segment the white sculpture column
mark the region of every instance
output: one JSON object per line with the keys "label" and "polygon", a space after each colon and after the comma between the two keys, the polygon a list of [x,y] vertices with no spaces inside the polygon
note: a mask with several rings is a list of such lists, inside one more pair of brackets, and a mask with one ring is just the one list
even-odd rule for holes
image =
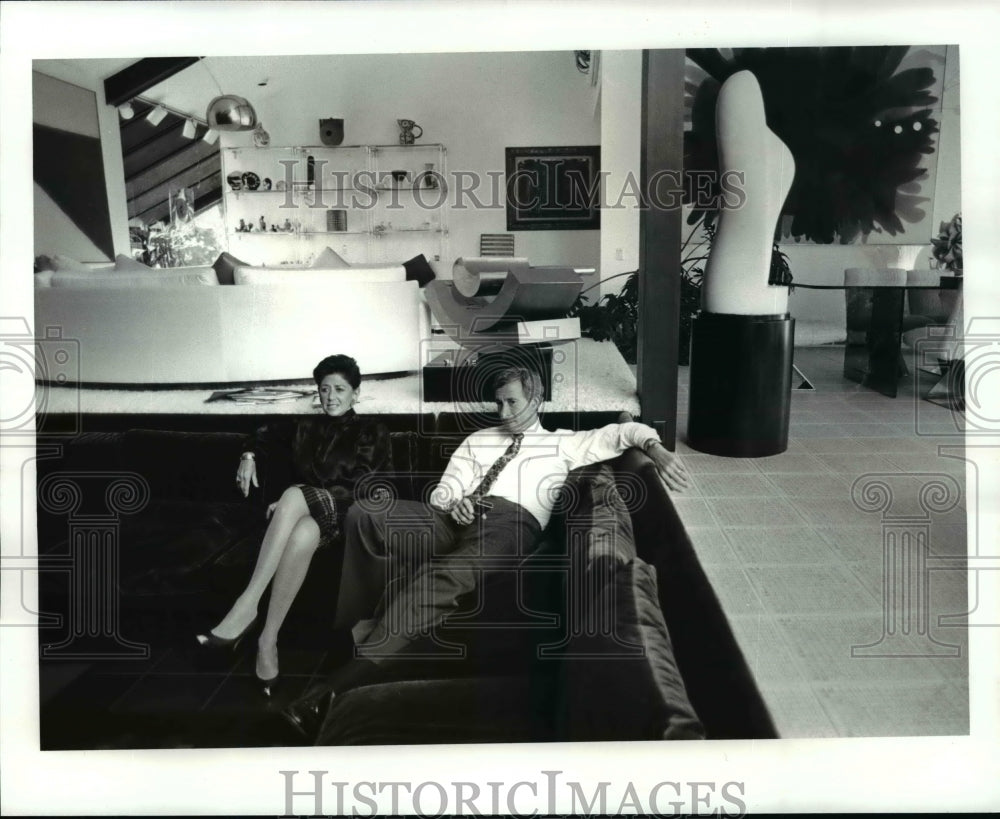
{"label": "white sculpture column", "polygon": [[794,175],[794,161],[790,150],[767,126],[761,89],[753,73],[741,70],[726,80],[720,89],[716,112],[717,143],[719,147],[720,173],[730,189],[739,183],[744,195],[740,207],[722,208],[704,277],[701,313],[693,320],[688,442],[694,448],[715,454],[742,457],[774,455],[787,449],[794,322],[787,314],[788,286],[768,284],[775,227]]}
{"label": "white sculpture column", "polygon": [[716,122],[721,177],[734,182],[741,177],[745,199],[742,207],[722,210],[704,275],[702,309],[714,313],[749,315],[771,315],[787,313],[788,288],[782,285],[768,285],[774,230],[794,175],[794,162],[790,149],[767,127],[761,90],[755,75],[745,70],[732,75],[721,87],[717,101]]}

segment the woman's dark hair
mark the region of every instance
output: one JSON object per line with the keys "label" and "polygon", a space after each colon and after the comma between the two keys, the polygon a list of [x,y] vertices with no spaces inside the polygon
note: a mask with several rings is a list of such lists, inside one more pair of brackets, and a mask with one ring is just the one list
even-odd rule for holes
{"label": "woman's dark hair", "polygon": [[339,374],[356,390],[361,384],[361,372],[354,358],[341,354],[337,354],[325,358],[318,363],[313,372],[313,378],[318,386],[323,379],[332,374]]}

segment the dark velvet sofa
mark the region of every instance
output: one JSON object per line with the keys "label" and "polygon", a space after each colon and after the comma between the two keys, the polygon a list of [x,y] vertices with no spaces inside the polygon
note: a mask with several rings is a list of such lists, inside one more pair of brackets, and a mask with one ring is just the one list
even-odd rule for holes
{"label": "dark velvet sofa", "polygon": [[[667,492],[645,454],[632,449],[613,461],[573,472],[537,547],[491,574],[437,630],[416,640],[410,653],[385,664],[379,681],[339,693],[328,710],[319,740],[321,744],[369,744],[701,738],[767,738],[777,736],[772,721]],[[43,747],[96,747],[103,747],[98,734],[81,727],[67,740],[66,722],[83,706],[66,692],[89,684],[98,690],[125,659],[169,650],[198,662],[193,634],[215,623],[249,576],[266,523],[263,509],[289,482],[283,466],[271,462],[259,488],[244,500],[232,486],[243,432],[130,429],[83,433],[63,440],[38,462],[42,696]],[[311,670],[313,682],[352,654],[349,637],[332,626],[340,561],[332,549],[319,551],[282,632],[283,672],[285,647],[328,651],[327,666]],[[400,497],[421,498],[466,432],[466,418],[426,416],[392,421],[394,472],[378,481]],[[206,724],[212,714],[169,713],[169,737],[151,741],[141,720],[128,716],[129,737],[107,740],[112,748],[216,744],[212,735],[188,736],[183,724]],[[106,727],[122,709],[107,696],[86,701],[92,724]],[[281,734],[247,732],[217,744],[283,744]],[[86,669],[70,683],[45,684],[67,657]],[[255,702],[256,721],[270,730],[279,720]],[[197,665],[177,685],[197,683]],[[548,418],[545,426],[565,426],[568,419]]]}

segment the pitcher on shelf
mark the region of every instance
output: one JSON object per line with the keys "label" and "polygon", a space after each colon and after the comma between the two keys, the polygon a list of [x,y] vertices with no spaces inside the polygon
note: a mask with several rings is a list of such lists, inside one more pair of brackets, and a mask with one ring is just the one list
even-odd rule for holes
{"label": "pitcher on shelf", "polygon": [[[406,119],[398,119],[397,123],[400,128],[399,143],[402,145],[413,145],[416,139],[421,137],[423,133],[422,128],[412,120]],[[413,133],[415,129],[418,133]]]}

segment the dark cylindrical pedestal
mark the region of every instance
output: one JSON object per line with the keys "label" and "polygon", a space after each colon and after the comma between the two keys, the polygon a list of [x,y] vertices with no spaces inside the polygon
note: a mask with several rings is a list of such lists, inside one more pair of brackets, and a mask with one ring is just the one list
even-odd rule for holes
{"label": "dark cylindrical pedestal", "polygon": [[789,422],[794,320],[787,315],[751,315],[717,314],[702,312],[693,319],[690,373],[688,444],[701,452],[734,457],[760,457],[784,452],[787,447]]}

